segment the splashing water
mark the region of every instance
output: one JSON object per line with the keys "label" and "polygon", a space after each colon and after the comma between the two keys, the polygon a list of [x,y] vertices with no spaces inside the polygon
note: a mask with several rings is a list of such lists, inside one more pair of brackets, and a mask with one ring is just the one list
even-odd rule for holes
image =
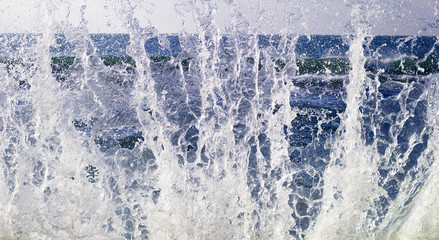
{"label": "splashing water", "polygon": [[120,10],[128,34],[89,34],[84,16],[86,6],[81,9],[82,19],[78,27],[54,21],[57,4],[43,1],[39,6],[43,21],[36,34],[0,34],[0,41],[0,239],[385,239],[434,239],[439,235],[437,206],[439,173],[436,159],[438,136],[438,75],[439,41],[437,37],[404,37],[372,36],[369,23],[379,12],[375,2],[353,1],[348,3],[351,8],[351,30],[347,36],[303,36],[286,33],[277,35],[258,35],[241,13],[239,3],[228,1],[233,16],[231,29],[223,34],[215,21],[217,2],[189,1],[181,5],[193,14],[197,28],[197,35],[183,31],[176,35],[160,35],[154,27],[142,27],[135,15],[135,8],[130,1],[121,3]]}

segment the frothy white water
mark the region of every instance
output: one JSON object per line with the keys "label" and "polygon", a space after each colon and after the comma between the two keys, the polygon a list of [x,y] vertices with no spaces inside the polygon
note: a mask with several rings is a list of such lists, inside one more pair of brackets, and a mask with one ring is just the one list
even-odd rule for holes
{"label": "frothy white water", "polygon": [[366,61],[363,50],[363,45],[368,34],[366,25],[367,21],[362,10],[366,5],[357,3],[352,5],[352,26],[357,30],[350,44],[349,55],[352,69],[349,74],[349,82],[346,87],[346,110],[342,118],[341,131],[332,148],[331,162],[324,174],[324,195],[322,199],[323,204],[321,212],[318,217],[313,231],[310,235],[310,239],[365,239],[370,237],[374,222],[367,218],[368,210],[373,208],[373,200],[378,197],[382,190],[378,187],[377,164],[375,145],[366,146],[362,134],[362,114],[360,109],[365,99],[365,88],[370,80],[366,75],[364,66]]}
{"label": "frothy white water", "polygon": [[[265,239],[434,239],[437,232],[437,155],[437,75],[429,75],[410,83],[392,83],[403,89],[392,97],[385,97],[380,92],[380,71],[373,76],[364,67],[366,60],[364,50],[370,42],[368,19],[372,13],[365,3],[352,3],[352,36],[349,41],[349,58],[351,69],[341,92],[346,108],[340,115],[340,125],[333,136],[326,136],[324,127],[334,110],[292,106],[292,95],[313,91],[295,86],[292,80],[298,73],[295,51],[298,36],[281,36],[278,45],[262,49],[258,46],[258,37],[242,17],[235,3],[231,3],[234,17],[231,32],[222,34],[214,22],[216,6],[213,2],[187,2],[196,19],[199,35],[179,34],[182,52],[177,57],[156,60],[145,51],[145,41],[157,35],[162,46],[170,46],[166,38],[158,35],[153,27],[142,28],[134,16],[134,8],[128,0],[121,5],[121,13],[130,36],[127,52],[134,62],[106,66],[94,47],[83,18],[79,27],[64,26],[66,41],[74,45],[72,63],[58,72],[50,53],[50,47],[56,45],[52,28],[56,25],[50,17],[57,5],[46,2],[41,8],[45,21],[34,45],[20,55],[24,62],[16,64],[0,64],[0,155],[2,159],[0,189],[0,238],[13,239]],[[312,141],[301,146],[293,142],[303,140],[314,120],[317,134]],[[294,124],[299,125],[299,138],[293,136]],[[321,75],[316,77],[331,79],[335,76]]]}

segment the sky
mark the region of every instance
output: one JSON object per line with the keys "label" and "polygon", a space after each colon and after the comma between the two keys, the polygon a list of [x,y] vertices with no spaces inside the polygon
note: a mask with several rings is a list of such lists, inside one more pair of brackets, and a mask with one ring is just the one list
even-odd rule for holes
{"label": "sky", "polygon": [[[439,0],[218,0],[214,1],[202,0],[0,0],[0,33],[39,32],[49,28],[56,32],[62,32],[85,25],[86,30],[91,33],[125,33],[129,30],[124,23],[131,10],[141,27],[154,26],[159,33],[177,33],[183,30],[189,33],[198,33],[196,17],[206,15],[214,9],[214,22],[221,32],[230,32],[234,27],[240,30],[260,33],[319,34],[348,34],[353,29],[349,27],[352,19],[351,10],[353,5],[363,2],[363,16],[368,16],[366,19],[370,26],[370,33],[374,35],[439,35]],[[81,26],[81,19],[85,20]]]}

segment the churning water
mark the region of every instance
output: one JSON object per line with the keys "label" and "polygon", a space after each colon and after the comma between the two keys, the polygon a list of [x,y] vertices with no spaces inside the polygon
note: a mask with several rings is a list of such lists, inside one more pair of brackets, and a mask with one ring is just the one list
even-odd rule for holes
{"label": "churning water", "polygon": [[226,33],[219,32],[214,20],[214,4],[193,2],[198,34],[159,35],[154,28],[141,28],[128,6],[124,12],[128,34],[88,34],[84,19],[79,28],[66,25],[60,33],[52,27],[50,6],[41,6],[46,15],[39,34],[0,34],[0,239],[437,239],[439,235],[439,161],[439,94],[438,77],[439,41],[437,37],[400,37],[370,36],[368,20],[370,14],[364,4],[352,4],[351,31],[344,36],[254,35],[237,13],[233,21],[235,28]]}

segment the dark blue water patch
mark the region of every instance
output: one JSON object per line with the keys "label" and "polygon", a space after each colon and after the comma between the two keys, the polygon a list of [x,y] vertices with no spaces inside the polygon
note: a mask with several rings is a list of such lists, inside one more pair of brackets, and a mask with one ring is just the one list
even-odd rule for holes
{"label": "dark blue water patch", "polygon": [[296,113],[296,117],[291,121],[291,125],[283,127],[286,138],[289,143],[289,158],[298,168],[308,164],[317,169],[322,169],[326,164],[318,159],[326,159],[329,155],[329,150],[321,146],[323,144],[336,132],[340,124],[340,115],[342,111],[320,108],[303,108]]}
{"label": "dark blue water patch", "polygon": [[[294,119],[291,123],[291,127],[287,133],[288,139],[291,146],[295,147],[306,146],[316,137],[317,137],[319,117],[311,113],[303,114],[298,113]],[[294,156],[298,154],[297,152],[293,151],[289,156]]]}
{"label": "dark blue water patch", "polygon": [[[130,38],[128,34],[90,34],[90,39],[98,56],[111,56],[124,57],[128,56],[126,50],[130,43]],[[155,37],[148,39],[145,43],[145,49],[148,55],[153,56],[177,56],[181,52],[181,48],[178,36],[173,35],[165,36],[165,38],[169,43],[169,48],[162,46],[159,42],[159,38]],[[55,34],[55,46],[50,47],[50,52],[52,56],[74,56],[75,45],[67,41],[64,34]]]}
{"label": "dark blue water patch", "polygon": [[[422,36],[415,37],[397,36],[376,36],[367,44],[365,44],[365,56],[377,56],[387,58],[391,58],[398,57],[402,55],[424,58],[431,49],[430,58],[439,59],[439,47],[434,45],[438,37]],[[344,41],[342,36],[336,35],[309,35],[307,36],[299,36],[295,49],[295,54],[300,58],[346,57],[350,46]],[[100,56],[114,56],[127,57],[126,49],[130,42],[128,34],[89,34],[91,43],[95,48],[96,53]],[[42,34],[0,34],[0,57],[11,57],[31,51],[31,47],[35,45]],[[161,35],[161,36],[150,38],[145,43],[145,49],[148,55],[153,56],[176,56],[182,52],[181,41],[179,35]],[[63,34],[55,34],[55,45],[50,48],[50,52],[52,56],[75,56],[74,51],[75,47],[72,43],[68,42]],[[285,49],[279,49],[281,40],[286,36],[276,35],[257,35],[259,49],[264,49],[271,47],[281,51]],[[233,35],[225,34],[221,38],[220,43],[226,42]],[[287,36],[287,41],[292,41],[294,36]],[[198,35],[190,35],[185,38],[196,38]]]}
{"label": "dark blue water patch", "polygon": [[282,38],[282,36],[278,35],[259,35],[258,38],[258,44],[261,48],[265,48],[271,46],[275,48],[277,48],[278,47],[280,42]]}
{"label": "dark blue water patch", "polygon": [[383,72],[388,72],[396,70],[395,69],[395,65],[393,61],[380,61],[377,59],[368,59],[365,63],[364,68],[368,71],[374,72],[380,69],[385,71]]}
{"label": "dark blue water patch", "polygon": [[[418,36],[414,37],[400,36],[375,36],[364,45],[366,56],[377,56],[387,58],[396,58],[404,55],[415,57],[420,59],[424,58],[428,53],[430,58],[439,59],[439,46],[435,46],[438,37],[426,36]],[[300,58],[312,58],[335,57],[346,57],[349,49],[348,43],[344,40],[342,36],[336,35],[309,35],[307,36],[299,36],[295,49],[296,55]],[[259,47],[263,49],[269,47],[279,48],[279,44],[283,37],[279,35],[258,35],[258,41]],[[386,65],[383,67],[394,67],[390,65]],[[287,37],[290,39],[293,37]]]}
{"label": "dark blue water patch", "polygon": [[192,163],[196,161],[197,157],[196,153],[198,149],[199,130],[194,126],[191,126],[186,132],[185,136],[184,137],[187,143],[182,145],[181,148],[182,148],[182,152],[186,152],[186,158],[188,163]]}
{"label": "dark blue water patch", "polygon": [[316,88],[314,89],[310,89],[306,90],[302,89],[299,91],[291,93],[290,102],[290,107],[311,108],[324,108],[338,110],[344,110],[346,107],[346,105],[342,98],[342,91],[329,90],[322,88]]}
{"label": "dark blue water patch", "polygon": [[99,172],[98,168],[89,164],[89,165],[84,168],[84,169],[86,172],[86,177],[90,183],[94,183],[98,181]]}
{"label": "dark blue water patch", "polygon": [[81,120],[78,120],[76,119],[72,121],[73,125],[77,131],[83,132],[88,136],[90,136],[91,132],[92,129],[90,125]]}
{"label": "dark blue water patch", "polygon": [[328,76],[320,74],[315,74],[317,75],[307,75],[303,77],[300,76],[293,79],[294,86],[298,87],[301,89],[307,89],[316,88],[332,90],[343,90],[345,79],[346,81],[346,76],[342,76],[335,78],[328,78]]}
{"label": "dark blue water patch", "polygon": [[437,59],[439,56],[439,47],[434,45],[437,40],[437,37],[425,36],[410,37],[404,36],[375,36],[371,42],[370,41],[370,46],[365,48],[365,55],[368,56],[377,55],[384,57],[393,58],[401,56],[401,55],[414,56],[421,59],[425,57],[427,53],[428,53],[433,49],[430,56]]}
{"label": "dark blue water patch", "polygon": [[[298,57],[305,58],[337,57],[345,57],[349,47],[343,40],[342,36],[332,35],[309,35],[307,36],[299,36],[297,43],[295,47],[295,53]],[[281,40],[282,40],[282,36],[278,35],[258,35],[258,41],[259,47],[263,49],[269,47],[273,47],[277,49]],[[290,41],[293,37],[288,37]]]}
{"label": "dark blue water patch", "polygon": [[137,144],[138,144],[144,141],[144,139],[141,132],[140,131],[128,136],[120,138],[117,138],[118,143],[121,148],[126,148],[131,150],[135,148]]}
{"label": "dark blue water patch", "polygon": [[[95,49],[97,55],[102,56],[113,56],[124,57],[128,56],[126,50],[130,43],[130,38],[128,34],[89,34],[91,42],[84,44],[92,44]],[[0,58],[14,57],[20,55],[25,55],[29,52],[31,52],[33,47],[37,44],[38,39],[42,37],[42,34],[25,34],[12,33],[8,34],[0,34]],[[160,44],[159,37],[155,37],[148,39],[145,43],[145,51],[151,56],[177,56],[181,51],[179,37],[175,35],[168,35],[164,37],[169,44],[169,47],[165,47]],[[53,56],[75,56],[75,44],[66,40],[65,34],[54,34],[55,44],[50,47],[50,54]]]}
{"label": "dark blue water patch", "polygon": [[297,43],[296,48],[296,55],[302,57],[311,58],[334,57],[344,57],[349,49],[349,47],[343,40],[342,36],[332,35],[313,35],[309,36],[300,36]]}
{"label": "dark blue water patch", "polygon": [[45,171],[46,167],[44,165],[41,161],[38,161],[34,167],[33,170],[33,176],[32,183],[36,186],[41,186],[42,182],[43,183],[45,176]]}
{"label": "dark blue water patch", "polygon": [[129,35],[121,34],[93,34],[89,36],[93,42],[96,49],[96,53],[100,56],[126,56],[126,48],[128,43],[129,45]]}
{"label": "dark blue water patch", "polygon": [[[383,98],[388,98],[392,96],[394,96],[400,93],[404,88],[404,84],[400,83],[401,82],[391,81],[392,80],[382,83],[378,89],[381,94],[382,94]],[[393,104],[395,104],[394,102]]]}
{"label": "dark blue water patch", "polygon": [[134,127],[124,127],[119,129],[112,129],[108,131],[103,132],[94,137],[94,141],[99,147],[102,152],[104,152],[112,148],[117,147],[124,148],[132,150],[137,146],[144,141],[144,138],[142,132],[138,130]]}
{"label": "dark blue water patch", "polygon": [[319,175],[311,176],[305,171],[301,171],[293,176],[294,179],[292,184],[290,185],[293,186],[307,188],[311,189],[312,187],[318,183],[320,178]]}

